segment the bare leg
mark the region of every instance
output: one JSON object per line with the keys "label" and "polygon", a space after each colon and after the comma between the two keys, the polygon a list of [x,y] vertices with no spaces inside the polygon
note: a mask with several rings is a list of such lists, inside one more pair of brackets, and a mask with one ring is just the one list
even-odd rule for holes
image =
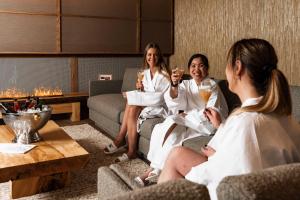
{"label": "bare leg", "polygon": [[127,127],[128,122],[126,121],[128,121],[128,117],[130,109],[130,107],[126,102],[125,112],[124,110],[124,115],[121,127],[119,132],[114,141],[114,144],[118,147],[122,146],[120,145],[125,142],[125,138],[127,133],[127,130],[128,126]]}
{"label": "bare leg", "polygon": [[204,156],[188,148],[184,147],[176,147],[169,154],[164,167],[158,181],[158,183],[166,182],[166,181],[178,179],[183,178],[191,169],[191,168],[200,164],[207,161],[207,157]]}
{"label": "bare leg", "polygon": [[137,133],[137,120],[140,113],[142,109],[142,107],[136,106],[130,106],[129,111],[127,122],[128,144],[128,152],[127,154],[129,158],[134,158],[136,157],[137,141],[138,134]]}

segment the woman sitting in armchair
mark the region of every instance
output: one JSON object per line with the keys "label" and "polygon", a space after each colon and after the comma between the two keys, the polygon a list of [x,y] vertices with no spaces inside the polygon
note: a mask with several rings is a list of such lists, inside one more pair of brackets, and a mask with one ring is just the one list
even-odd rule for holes
{"label": "woman sitting in armchair", "polygon": [[225,176],[242,174],[252,172],[273,166],[288,163],[300,161],[300,126],[297,122],[291,115],[292,108],[291,103],[291,99],[288,82],[283,74],[277,67],[277,56],[273,47],[269,42],[261,39],[244,39],[236,42],[230,49],[227,57],[228,63],[226,67],[226,76],[229,83],[229,89],[238,95],[243,105],[231,114],[224,123],[220,123],[220,118],[217,112],[212,109],[208,109],[205,113],[215,127],[219,127],[215,135],[201,153],[197,153],[190,149],[182,147],[175,148],[169,155],[158,181],[160,183],[184,177],[189,180],[207,186],[212,200],[217,198],[216,193],[216,189],[219,183]]}

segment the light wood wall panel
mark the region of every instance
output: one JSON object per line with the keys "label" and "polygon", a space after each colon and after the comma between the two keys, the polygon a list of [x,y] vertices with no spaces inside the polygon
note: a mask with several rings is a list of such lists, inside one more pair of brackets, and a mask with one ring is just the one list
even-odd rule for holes
{"label": "light wood wall panel", "polygon": [[207,55],[211,66],[210,71],[211,76],[217,78],[225,78],[226,54],[231,45],[237,40],[244,38],[258,37],[270,41],[276,49],[279,59],[278,67],[283,71],[291,84],[296,85],[300,85],[300,15],[300,0],[286,0],[282,1],[278,0],[186,0],[175,0],[174,49],[174,54],[170,59],[170,65],[181,65],[186,67],[189,57],[194,53],[200,52]]}

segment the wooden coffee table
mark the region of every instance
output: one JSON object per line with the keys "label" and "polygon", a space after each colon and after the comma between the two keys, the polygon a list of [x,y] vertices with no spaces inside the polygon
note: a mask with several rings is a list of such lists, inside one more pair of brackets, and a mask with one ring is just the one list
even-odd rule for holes
{"label": "wooden coffee table", "polygon": [[[85,166],[89,159],[89,153],[75,141],[62,129],[53,121],[49,121],[39,132],[43,140],[34,144],[38,145],[33,149],[25,154],[10,154],[0,153],[0,183],[3,182],[11,181],[11,198],[18,198],[52,190],[55,189],[64,187],[70,183],[70,171],[77,170]],[[13,139],[14,135],[11,129],[4,125],[0,125],[0,143],[9,143]]]}

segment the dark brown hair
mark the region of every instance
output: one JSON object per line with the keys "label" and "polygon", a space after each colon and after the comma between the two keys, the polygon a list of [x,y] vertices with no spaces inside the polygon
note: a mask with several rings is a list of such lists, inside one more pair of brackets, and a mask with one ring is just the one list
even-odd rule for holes
{"label": "dark brown hair", "polygon": [[244,67],[258,93],[262,96],[262,100],[256,105],[245,107],[239,110],[242,111],[250,111],[264,113],[274,113],[280,115],[290,115],[292,111],[292,108],[290,92],[288,82],[283,73],[277,68],[277,64],[278,60],[275,50],[271,44],[267,40],[252,38],[254,39],[243,39],[238,41],[229,49],[227,60],[235,70],[235,64],[238,59],[241,63],[242,67]]}
{"label": "dark brown hair", "polygon": [[202,62],[206,68],[207,72],[209,68],[209,64],[208,59],[205,55],[201,54],[193,54],[190,58],[188,62],[188,69],[189,69],[193,60],[193,59],[198,58],[200,58]]}

